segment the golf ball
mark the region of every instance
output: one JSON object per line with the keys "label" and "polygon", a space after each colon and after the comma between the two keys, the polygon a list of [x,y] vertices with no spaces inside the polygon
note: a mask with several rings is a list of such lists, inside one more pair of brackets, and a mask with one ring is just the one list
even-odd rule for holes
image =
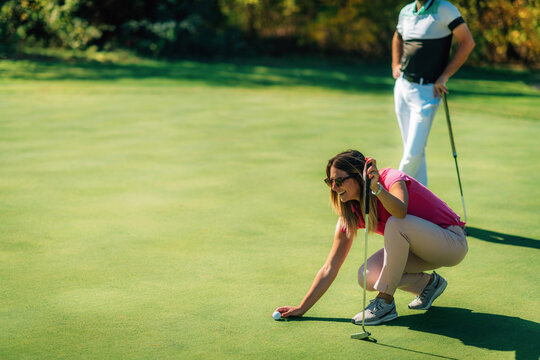
{"label": "golf ball", "polygon": [[275,311],[272,315],[273,319],[275,320],[279,320],[281,317],[281,313],[277,311]]}

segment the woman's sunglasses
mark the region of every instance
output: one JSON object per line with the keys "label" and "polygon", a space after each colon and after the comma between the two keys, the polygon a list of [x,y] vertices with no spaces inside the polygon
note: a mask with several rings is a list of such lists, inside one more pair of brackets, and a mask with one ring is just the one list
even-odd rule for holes
{"label": "woman's sunglasses", "polygon": [[332,184],[335,183],[336,185],[336,186],[340,187],[342,186],[344,181],[354,176],[350,175],[346,177],[331,179],[333,178],[328,178],[324,179],[324,182],[330,187],[332,187]]}

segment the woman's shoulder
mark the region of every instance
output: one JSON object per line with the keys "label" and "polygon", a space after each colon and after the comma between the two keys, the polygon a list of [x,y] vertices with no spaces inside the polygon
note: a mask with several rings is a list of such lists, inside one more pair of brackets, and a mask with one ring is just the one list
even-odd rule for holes
{"label": "woman's shoulder", "polygon": [[389,188],[393,184],[398,181],[403,181],[407,182],[410,181],[410,177],[406,174],[403,172],[396,169],[388,168],[384,168],[379,171],[381,181],[385,187]]}
{"label": "woman's shoulder", "polygon": [[391,168],[384,168],[379,170],[379,173],[381,177],[390,178],[395,178],[393,177],[402,178],[408,178],[409,176],[403,172],[399,170]]}

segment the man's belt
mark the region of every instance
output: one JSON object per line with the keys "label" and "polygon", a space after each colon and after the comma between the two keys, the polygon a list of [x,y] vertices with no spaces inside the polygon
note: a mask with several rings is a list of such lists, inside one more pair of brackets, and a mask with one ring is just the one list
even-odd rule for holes
{"label": "man's belt", "polygon": [[410,82],[417,83],[422,85],[431,84],[435,82],[435,81],[430,80],[419,76],[418,77],[406,75],[407,74],[403,74],[403,78]]}

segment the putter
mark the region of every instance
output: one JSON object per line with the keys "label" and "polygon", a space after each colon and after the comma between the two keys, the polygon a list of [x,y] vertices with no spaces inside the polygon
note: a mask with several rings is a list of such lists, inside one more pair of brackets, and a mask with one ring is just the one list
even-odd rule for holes
{"label": "putter", "polygon": [[446,93],[443,93],[443,98],[446,116],[450,139],[453,155],[455,162],[456,169],[457,173],[459,187],[461,196],[464,214],[464,221],[467,222],[467,218],[465,205],[464,198],[458,165],[457,158],[457,153],[455,147],[452,128],[450,120],[450,118],[447,101]]}
{"label": "putter", "polygon": [[[364,216],[365,228],[365,235],[364,258],[364,266],[363,270],[364,275],[363,278],[363,305],[362,324],[362,328],[363,332],[355,333],[351,335],[351,339],[367,339],[371,334],[367,332],[364,326],[365,319],[366,297],[366,283],[367,261],[368,232],[368,225],[369,205],[371,189],[370,188],[370,180],[366,172],[365,186],[365,212]],[[367,172],[367,163],[366,165],[366,170]]]}

